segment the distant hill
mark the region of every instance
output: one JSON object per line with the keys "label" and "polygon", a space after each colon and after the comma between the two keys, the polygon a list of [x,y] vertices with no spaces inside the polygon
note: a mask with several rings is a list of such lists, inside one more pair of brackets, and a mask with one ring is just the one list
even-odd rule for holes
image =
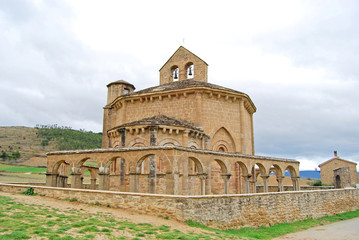
{"label": "distant hill", "polygon": [[308,170],[302,170],[304,171],[300,171],[300,177],[306,179],[310,178],[311,179],[321,179],[320,171]]}
{"label": "distant hill", "polygon": [[95,133],[82,130],[74,130],[69,127],[65,127],[54,125],[38,125],[34,128],[28,127],[0,127],[0,163],[35,165],[41,166],[45,164],[46,166],[46,152],[64,150],[101,148],[102,142],[102,133]]}

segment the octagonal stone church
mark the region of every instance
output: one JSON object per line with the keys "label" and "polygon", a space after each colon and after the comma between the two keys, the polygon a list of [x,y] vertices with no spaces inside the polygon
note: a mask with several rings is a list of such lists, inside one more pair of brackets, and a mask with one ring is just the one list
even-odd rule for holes
{"label": "octagonal stone church", "polygon": [[[135,86],[128,82],[121,80],[113,82],[107,85],[108,90],[107,103],[104,109],[102,149],[53,152],[48,153],[47,186],[96,189],[131,192],[184,195],[254,193],[260,183],[264,192],[268,192],[268,179],[270,174],[275,174],[279,191],[283,191],[283,180],[285,171],[290,171],[294,190],[299,190],[299,162],[294,160],[259,156],[255,156],[253,132],[253,115],[256,111],[256,107],[248,95],[239,91],[208,83],[207,63],[181,45],[177,50],[160,69],[159,85],[135,92]],[[89,178],[88,183],[84,182],[87,171]]]}

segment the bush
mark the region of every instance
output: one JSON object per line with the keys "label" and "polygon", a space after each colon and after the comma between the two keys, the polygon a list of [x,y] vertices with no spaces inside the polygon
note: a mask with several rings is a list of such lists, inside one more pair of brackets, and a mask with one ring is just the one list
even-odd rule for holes
{"label": "bush", "polygon": [[22,193],[22,194],[32,196],[36,195],[36,193],[35,193],[33,188],[28,188],[27,190]]}
{"label": "bush", "polygon": [[316,181],[308,183],[310,186],[323,186],[323,185],[321,181],[322,180],[316,180]]}

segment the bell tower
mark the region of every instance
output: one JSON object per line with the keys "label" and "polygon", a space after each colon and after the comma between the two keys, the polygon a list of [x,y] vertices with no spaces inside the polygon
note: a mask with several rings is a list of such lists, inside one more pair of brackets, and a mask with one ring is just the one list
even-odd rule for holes
{"label": "bell tower", "polygon": [[189,80],[194,80],[199,81],[208,82],[207,72],[208,64],[201,59],[197,56],[182,46],[180,46],[172,56],[168,60],[162,67],[159,71],[160,71],[160,85],[176,81]]}

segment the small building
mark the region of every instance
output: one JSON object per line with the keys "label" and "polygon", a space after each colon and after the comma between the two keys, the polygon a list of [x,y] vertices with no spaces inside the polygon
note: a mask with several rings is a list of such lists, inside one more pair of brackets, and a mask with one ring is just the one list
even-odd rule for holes
{"label": "small building", "polygon": [[[327,184],[332,184],[338,187],[353,186],[354,186],[358,183],[358,179],[356,167],[357,163],[342,159],[341,158],[337,156],[337,152],[335,150],[334,153],[334,157],[320,164],[319,166],[321,170],[321,179],[322,183]],[[347,181],[345,181],[346,183],[347,184],[343,184],[342,180],[345,179],[351,179]]]}

